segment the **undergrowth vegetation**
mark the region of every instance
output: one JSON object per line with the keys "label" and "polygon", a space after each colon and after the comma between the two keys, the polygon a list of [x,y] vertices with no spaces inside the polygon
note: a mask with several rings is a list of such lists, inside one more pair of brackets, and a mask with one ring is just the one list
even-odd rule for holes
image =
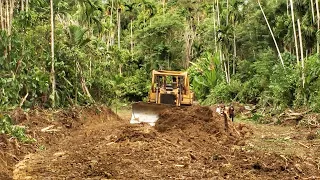
{"label": "undergrowth vegetation", "polygon": [[2,115],[1,113],[0,116],[0,134],[7,134],[13,137],[18,139],[20,141],[27,143],[33,142],[35,140],[26,135],[24,126],[22,127],[15,125],[14,124],[10,116],[6,114]]}

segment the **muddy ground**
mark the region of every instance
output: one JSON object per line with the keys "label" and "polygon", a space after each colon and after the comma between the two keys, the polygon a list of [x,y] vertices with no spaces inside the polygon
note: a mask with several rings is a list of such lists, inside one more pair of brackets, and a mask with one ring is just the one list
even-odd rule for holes
{"label": "muddy ground", "polygon": [[129,124],[130,111],[119,112],[120,117],[107,108],[99,106],[97,107],[68,109],[54,112],[42,110],[33,110],[27,113],[18,110],[12,113],[17,123],[27,127],[27,133],[37,141],[31,144],[23,144],[4,135],[0,136],[0,164],[0,179],[167,179],[171,178],[178,179],[320,179],[320,142],[318,138],[310,138],[318,129],[298,128],[294,126],[259,125],[244,121],[229,124],[229,128],[225,129],[223,118],[212,112],[211,108],[197,106],[165,110],[160,114],[160,118],[155,127],[144,124],[133,125]]}

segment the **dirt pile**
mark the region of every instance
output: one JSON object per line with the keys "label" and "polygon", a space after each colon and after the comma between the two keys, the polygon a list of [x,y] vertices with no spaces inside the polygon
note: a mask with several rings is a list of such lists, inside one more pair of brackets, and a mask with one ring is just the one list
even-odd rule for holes
{"label": "dirt pile", "polygon": [[[225,131],[223,118],[212,111],[210,107],[194,106],[163,111],[155,127],[145,124],[138,124],[132,125],[120,119],[107,109],[99,111],[95,109],[75,111],[80,114],[72,113],[60,113],[60,118],[69,120],[59,120],[61,128],[69,131],[60,130],[59,132],[67,132],[64,137],[55,141],[54,145],[48,147],[44,150],[28,155],[15,166],[13,179],[137,179],[260,179],[280,179],[309,178],[319,176],[317,160],[305,159],[292,155],[280,154],[266,151],[258,150],[254,146],[247,142],[247,138],[252,132],[250,126],[238,123],[234,124],[230,122],[230,129]],[[43,128],[50,124],[42,124]]]}
{"label": "dirt pile", "polygon": [[96,106],[92,107],[86,107],[70,108],[62,110],[52,111],[41,109],[33,109],[27,112],[19,108],[7,113],[9,114],[15,124],[26,128],[26,135],[35,140],[35,142],[24,143],[20,142],[15,138],[2,134],[0,134],[0,180],[12,179],[12,173],[15,164],[22,160],[24,156],[30,153],[35,153],[49,148],[49,147],[57,145],[60,141],[68,136],[72,133],[81,129],[84,124],[98,124],[102,122],[96,120],[99,119],[105,121],[109,119],[121,119],[114,113],[110,109],[103,106]]}
{"label": "dirt pile", "polygon": [[187,128],[189,124],[195,125],[199,125],[201,126],[207,123],[213,119],[213,114],[212,110],[208,107],[194,106],[190,106],[192,107],[173,107],[175,108],[166,109],[160,113],[158,121],[156,123],[155,127],[158,131],[162,132],[167,131],[173,129],[179,129],[183,130]]}
{"label": "dirt pile", "polygon": [[192,136],[201,137],[208,140],[211,139],[215,139],[215,141],[223,142],[225,144],[231,144],[238,143],[245,137],[250,136],[251,132],[250,129],[243,124],[238,124],[236,127],[229,119],[229,126],[227,130],[225,126],[225,121],[223,117],[217,113],[211,110],[216,108],[212,107],[193,106],[191,107],[184,107],[182,108],[178,107],[171,109],[167,109],[160,113],[158,122],[156,122],[155,129],[161,132],[165,132],[169,134],[178,134],[182,132],[186,135],[183,136]]}
{"label": "dirt pile", "polygon": [[120,133],[117,136],[117,140],[114,142],[119,142],[128,141],[133,142],[140,141],[144,141],[149,142],[153,140],[154,140],[157,135],[156,131],[147,124],[143,124],[139,125],[130,125],[118,128],[120,129]]}

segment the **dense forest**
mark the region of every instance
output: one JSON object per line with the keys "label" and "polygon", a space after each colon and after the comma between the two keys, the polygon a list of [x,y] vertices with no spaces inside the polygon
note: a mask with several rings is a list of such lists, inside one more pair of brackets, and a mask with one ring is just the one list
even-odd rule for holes
{"label": "dense forest", "polygon": [[93,0],[0,0],[0,107],[5,109],[18,106],[28,108],[33,106],[58,107],[96,103],[113,104],[143,100],[147,96],[152,69],[181,70],[189,72],[197,100],[204,104],[210,104],[222,102],[237,102],[257,104],[263,107],[271,107],[278,110],[288,107],[308,107],[315,111],[320,111],[320,71],[319,48],[320,35],[319,30],[320,17],[318,0],[254,0]]}

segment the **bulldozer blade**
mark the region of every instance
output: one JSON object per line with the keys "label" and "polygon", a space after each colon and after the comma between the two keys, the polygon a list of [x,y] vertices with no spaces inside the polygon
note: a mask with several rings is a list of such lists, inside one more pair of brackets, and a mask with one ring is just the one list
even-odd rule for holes
{"label": "bulldozer blade", "polygon": [[147,103],[139,102],[140,103],[136,103],[132,104],[132,116],[130,122],[131,124],[140,123],[148,123],[152,126],[154,126],[156,121],[159,119],[159,113],[165,109],[173,106],[169,105],[157,104],[150,103]]}

